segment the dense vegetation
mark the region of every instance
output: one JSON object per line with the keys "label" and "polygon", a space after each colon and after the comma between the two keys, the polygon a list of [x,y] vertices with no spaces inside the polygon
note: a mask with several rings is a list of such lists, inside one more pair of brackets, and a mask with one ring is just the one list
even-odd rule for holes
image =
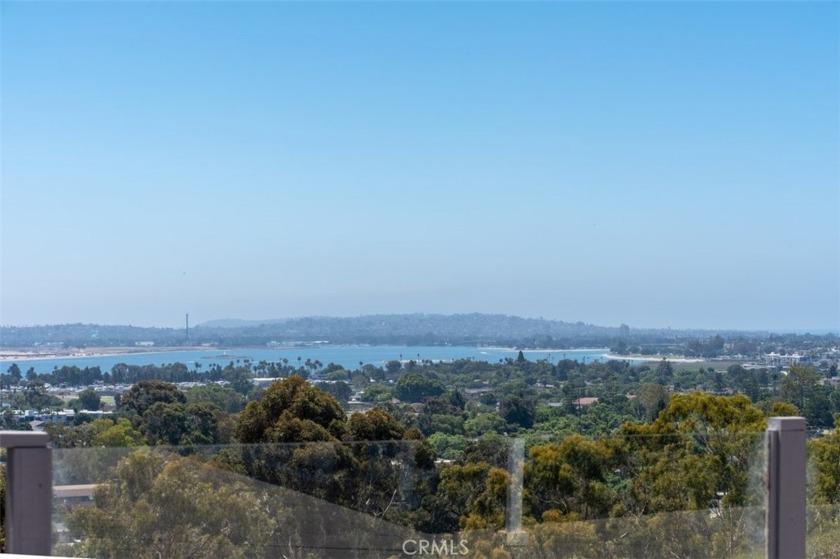
{"label": "dense vegetation", "polygon": [[[93,506],[69,509],[65,522],[80,544],[63,546],[60,553],[102,557],[187,555],[278,556],[347,556],[357,548],[359,557],[399,555],[399,542],[417,532],[471,540],[470,554],[476,557],[638,556],[745,557],[757,543],[755,526],[760,524],[762,433],[769,415],[804,414],[812,430],[831,428],[840,414],[840,390],[822,382],[832,374],[794,365],[785,375],[775,369],[677,367],[665,360],[653,365],[632,366],[622,361],[595,363],[528,361],[521,357],[496,363],[461,360],[450,363],[396,362],[349,371],[335,365],[242,362],[200,373],[180,365],[138,367],[116,366],[108,373],[57,368],[52,379],[122,378],[138,381],[120,396],[113,418],[90,420],[80,415],[74,425],[48,424],[61,483],[100,483]],[[840,503],[840,440],[836,431],[811,442],[814,473],[811,502],[831,506]],[[522,440],[524,461],[521,517],[527,544],[517,546],[499,535],[508,521],[508,496],[515,469],[513,440]],[[824,534],[836,523],[836,507],[820,511],[818,550],[836,550],[836,539]],[[270,371],[286,378],[261,391],[249,381]],[[201,377],[221,382],[182,390],[168,381]],[[368,404],[366,412],[346,413],[353,392]],[[13,381],[11,371],[3,381],[26,392],[37,379]]]}

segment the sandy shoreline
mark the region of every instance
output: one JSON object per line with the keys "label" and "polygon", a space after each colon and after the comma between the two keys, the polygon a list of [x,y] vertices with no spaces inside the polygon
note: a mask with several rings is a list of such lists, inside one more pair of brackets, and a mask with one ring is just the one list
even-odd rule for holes
{"label": "sandy shoreline", "polygon": [[604,354],[603,357],[610,360],[646,361],[647,362],[658,362],[663,360],[663,359],[673,363],[700,363],[705,361],[705,359],[701,358],[672,357],[668,356],[646,356],[622,355]]}
{"label": "sandy shoreline", "polygon": [[[589,352],[592,353],[606,350],[607,348],[602,347],[600,348],[585,348],[563,349],[521,349],[525,353],[555,353]],[[518,352],[520,349],[508,347],[493,347],[479,346],[475,349],[482,350],[505,351],[514,352]]]}
{"label": "sandy shoreline", "polygon": [[22,362],[34,360],[63,359],[79,359],[110,356],[125,356],[139,354],[149,355],[185,351],[193,351],[215,349],[204,347],[156,347],[109,347],[80,349],[76,348],[69,348],[65,350],[52,348],[48,350],[0,350],[0,362]]}

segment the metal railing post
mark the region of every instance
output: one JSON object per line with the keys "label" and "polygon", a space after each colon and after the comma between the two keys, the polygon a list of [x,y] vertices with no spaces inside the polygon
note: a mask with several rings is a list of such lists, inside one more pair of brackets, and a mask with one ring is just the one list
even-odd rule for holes
{"label": "metal railing post", "polygon": [[771,559],[796,559],[805,557],[806,515],[806,446],[805,419],[801,417],[774,417],[769,419],[766,435],[767,462],[766,479],[766,558]]}
{"label": "metal railing post", "polygon": [[47,447],[48,434],[39,432],[11,431],[0,431],[0,447],[7,449],[6,496],[6,553],[33,555],[50,555],[51,549],[52,475],[52,451]]}

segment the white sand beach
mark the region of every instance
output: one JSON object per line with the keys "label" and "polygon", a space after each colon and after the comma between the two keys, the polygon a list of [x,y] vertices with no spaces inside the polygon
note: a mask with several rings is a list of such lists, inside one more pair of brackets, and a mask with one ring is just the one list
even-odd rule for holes
{"label": "white sand beach", "polygon": [[706,361],[702,358],[673,357],[669,356],[652,356],[630,355],[616,355],[607,353],[603,355],[603,358],[611,360],[627,360],[640,361],[657,362],[664,359],[673,363],[698,363]]}

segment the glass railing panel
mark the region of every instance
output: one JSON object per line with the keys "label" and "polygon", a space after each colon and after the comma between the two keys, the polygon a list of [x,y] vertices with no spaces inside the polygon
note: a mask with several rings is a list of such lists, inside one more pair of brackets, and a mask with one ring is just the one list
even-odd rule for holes
{"label": "glass railing panel", "polygon": [[477,499],[492,518],[485,526],[470,524],[471,529],[491,534],[504,525],[507,484],[506,470],[500,468],[455,466],[436,460],[427,445],[410,441],[348,443],[320,442],[297,444],[185,447],[56,449],[54,453],[56,555],[95,557],[390,557],[422,552],[462,552],[468,549],[458,536],[462,517]]}
{"label": "glass railing panel", "polygon": [[461,456],[438,460],[426,441],[338,442],[184,447],[55,449],[54,453],[55,501],[55,555],[96,557],[361,557],[458,556],[484,558],[527,557],[757,557],[763,553],[763,433],[720,433],[613,436],[591,439],[578,436],[536,442],[495,436],[472,442]]}
{"label": "glass railing panel", "polygon": [[699,557],[762,557],[764,552],[764,433],[721,431],[714,432],[675,433],[660,435],[611,436],[593,440],[574,435],[554,443],[536,445],[527,452],[525,475],[525,537],[521,538],[531,557]]}
{"label": "glass railing panel", "polygon": [[808,444],[807,520],[806,550],[809,558],[821,558],[840,557],[840,430],[834,429],[810,433]]}

